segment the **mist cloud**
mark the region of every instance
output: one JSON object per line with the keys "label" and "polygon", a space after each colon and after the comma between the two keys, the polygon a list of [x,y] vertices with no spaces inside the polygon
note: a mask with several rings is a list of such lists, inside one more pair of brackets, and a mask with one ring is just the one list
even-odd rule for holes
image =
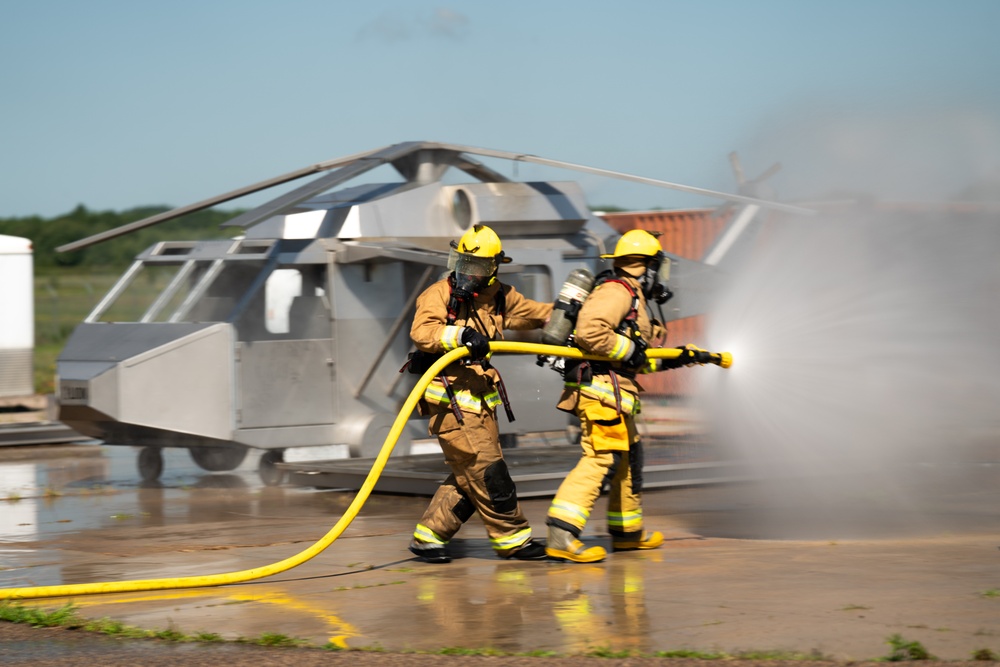
{"label": "mist cloud", "polygon": [[405,15],[401,12],[384,14],[363,25],[356,35],[357,41],[393,44],[423,39],[460,41],[465,39],[469,33],[471,24],[469,18],[457,10],[441,7],[428,14],[416,15]]}
{"label": "mist cloud", "polygon": [[941,105],[921,108],[899,102],[882,106],[854,109],[817,104],[799,107],[777,115],[761,128],[751,143],[753,153],[761,163],[778,160],[787,166],[773,181],[783,199],[819,199],[853,194],[883,199],[912,200],[951,200],[969,188],[987,183],[1000,183],[1000,115],[984,106]]}

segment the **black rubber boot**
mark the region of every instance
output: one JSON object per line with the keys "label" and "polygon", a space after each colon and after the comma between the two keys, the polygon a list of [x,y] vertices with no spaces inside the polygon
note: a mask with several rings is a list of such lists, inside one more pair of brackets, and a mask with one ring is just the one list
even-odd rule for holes
{"label": "black rubber boot", "polygon": [[424,542],[418,540],[414,538],[408,547],[409,551],[424,561],[430,563],[449,563],[452,559],[447,553],[445,547],[442,545]]}
{"label": "black rubber boot", "polygon": [[547,558],[545,548],[545,544],[532,538],[521,547],[510,555],[508,558],[520,560],[544,560]]}

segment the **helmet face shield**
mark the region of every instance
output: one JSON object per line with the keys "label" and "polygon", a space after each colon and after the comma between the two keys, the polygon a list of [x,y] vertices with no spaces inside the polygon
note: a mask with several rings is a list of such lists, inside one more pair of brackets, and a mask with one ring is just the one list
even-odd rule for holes
{"label": "helmet face shield", "polygon": [[489,285],[497,270],[497,263],[494,257],[484,257],[458,252],[452,248],[450,253],[448,265],[455,275],[456,289],[471,292],[475,292]]}
{"label": "helmet face shield", "polygon": [[462,253],[452,250],[449,257],[448,267],[456,273],[475,277],[490,277],[496,272],[497,268],[496,260],[492,257],[483,257]]}
{"label": "helmet face shield", "polygon": [[484,225],[475,225],[458,240],[450,243],[451,249],[447,267],[454,273],[454,291],[466,295],[473,294],[490,285],[495,281],[499,263],[511,262],[505,255],[499,238],[493,230]]}
{"label": "helmet face shield", "polygon": [[670,260],[662,252],[658,254],[659,265],[657,271],[659,281],[665,284],[670,280]]}
{"label": "helmet face shield", "polygon": [[645,273],[640,280],[645,297],[654,301],[659,304],[663,304],[674,295],[667,286],[670,272],[670,261],[661,250],[649,259]]}

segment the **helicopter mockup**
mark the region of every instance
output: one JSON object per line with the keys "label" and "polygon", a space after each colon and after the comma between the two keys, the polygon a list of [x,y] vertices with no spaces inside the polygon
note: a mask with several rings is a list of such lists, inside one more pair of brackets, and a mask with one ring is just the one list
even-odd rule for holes
{"label": "helicopter mockup", "polygon": [[[372,457],[377,453],[416,377],[398,372],[412,349],[407,333],[417,295],[447,270],[448,244],[472,224],[485,224],[497,231],[514,263],[503,266],[501,279],[532,299],[551,302],[569,273],[578,267],[596,273],[604,266],[599,256],[619,235],[588,208],[580,186],[573,182],[521,182],[510,179],[475,158],[488,157],[560,167],[720,198],[736,206],[727,229],[702,263],[669,256],[672,299],[663,313],[666,321],[703,313],[725,268],[724,256],[764,208],[804,213],[803,209],[742,194],[733,195],[514,153],[431,142],[408,142],[318,164],[65,245],[59,251],[75,250],[189,213],[316,174],[322,175],[236,217],[223,225],[244,230],[233,238],[194,242],[162,241],[144,250],[72,334],[57,360],[59,419],[76,431],[112,445],[142,446],[137,463],[143,480],[157,480],[163,469],[162,447],[183,447],[205,471],[227,471],[240,466],[250,449],[264,450],[258,469],[266,484],[280,481],[279,463],[289,448],[315,448],[318,456]],[[527,356],[507,356],[497,361],[515,405],[516,422],[501,424],[502,437],[510,443],[518,434],[566,429],[566,416],[551,407],[562,379]],[[382,165],[391,165],[403,179],[395,182],[341,186]],[[394,449],[405,455],[422,425],[414,420]],[[471,177],[471,182],[451,184],[442,179],[452,169]],[[538,332],[512,332],[508,339],[537,341]]]}

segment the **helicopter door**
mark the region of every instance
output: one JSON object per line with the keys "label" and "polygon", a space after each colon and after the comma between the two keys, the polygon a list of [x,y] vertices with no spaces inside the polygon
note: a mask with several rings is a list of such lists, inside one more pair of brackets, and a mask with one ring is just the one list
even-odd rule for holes
{"label": "helicopter door", "polygon": [[[238,398],[237,429],[256,429],[321,425],[334,423],[334,397],[333,334],[330,303],[325,290],[325,265],[277,269],[271,272],[265,284],[236,322],[238,340],[236,348],[237,388]],[[294,435],[289,434],[291,439],[285,445],[314,444],[310,442],[297,442]]]}

